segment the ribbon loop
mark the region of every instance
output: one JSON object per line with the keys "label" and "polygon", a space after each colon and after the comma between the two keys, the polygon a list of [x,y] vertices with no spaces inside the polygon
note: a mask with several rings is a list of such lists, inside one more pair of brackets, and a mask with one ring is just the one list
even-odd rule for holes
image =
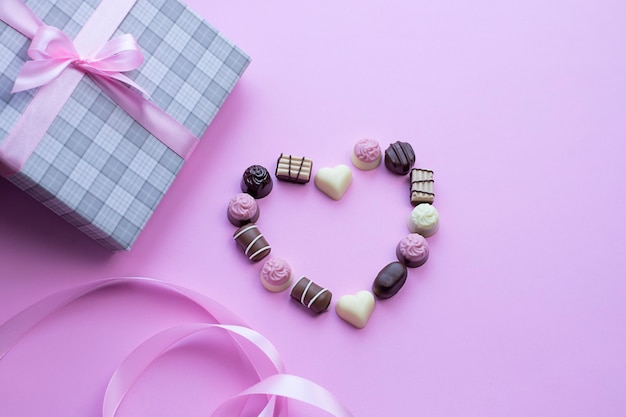
{"label": "ribbon loop", "polygon": [[45,25],[40,25],[35,34],[27,53],[32,61],[27,61],[21,69],[16,79],[12,93],[18,92],[42,86],[57,78],[70,64],[79,70],[93,75],[117,80],[141,92],[144,96],[148,96],[147,92],[130,79],[120,73],[137,69],[143,62],[144,58],[137,43],[131,34],[127,34],[111,39],[87,57],[83,57],[77,50],[72,40],[63,32],[57,28]]}

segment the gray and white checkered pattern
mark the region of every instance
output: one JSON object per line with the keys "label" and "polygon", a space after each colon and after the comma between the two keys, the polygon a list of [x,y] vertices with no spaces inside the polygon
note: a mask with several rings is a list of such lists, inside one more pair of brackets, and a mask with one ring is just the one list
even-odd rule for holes
{"label": "gray and white checkered pattern", "polygon": [[[88,77],[84,77],[22,170],[8,179],[84,232],[112,250],[129,249],[174,179],[183,163],[181,159],[114,104]],[[249,57],[177,0],[139,0],[121,24],[115,35],[131,33],[138,42],[145,57],[144,64],[137,70],[127,75],[148,91],[155,103],[197,136],[201,136],[249,63]],[[5,138],[32,98],[34,91],[10,94],[17,73],[27,58],[26,52],[30,41],[0,21],[0,143]],[[26,4],[34,10],[46,24],[58,27],[73,39],[101,0],[25,0]]]}

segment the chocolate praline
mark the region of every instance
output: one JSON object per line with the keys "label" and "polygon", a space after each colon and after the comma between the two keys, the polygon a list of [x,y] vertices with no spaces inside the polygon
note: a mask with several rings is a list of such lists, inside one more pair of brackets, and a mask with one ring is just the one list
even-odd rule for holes
{"label": "chocolate praline", "polygon": [[262,198],[268,195],[271,191],[273,187],[273,182],[269,172],[266,168],[260,165],[252,165],[244,171],[241,182],[241,190],[255,198]]}
{"label": "chocolate praline", "polygon": [[258,219],[260,215],[260,209],[255,199],[250,195],[246,193],[239,193],[231,198],[228,205],[227,212],[227,217],[231,224],[237,227],[239,227],[249,223],[255,223]]}
{"label": "chocolate praline", "polygon": [[404,175],[408,174],[415,163],[415,153],[410,143],[397,141],[389,146],[385,152],[384,162],[387,169],[392,172],[399,175]]}
{"label": "chocolate praline", "polygon": [[372,291],[377,298],[382,299],[386,299],[391,297],[398,293],[398,292],[406,282],[407,272],[406,266],[399,262],[392,262],[383,268],[376,277],[372,285]]}
{"label": "chocolate praline", "polygon": [[415,268],[421,266],[428,260],[429,254],[429,248],[427,240],[421,235],[417,233],[411,233],[403,238],[398,244],[396,248],[396,256],[401,263],[410,268]]}

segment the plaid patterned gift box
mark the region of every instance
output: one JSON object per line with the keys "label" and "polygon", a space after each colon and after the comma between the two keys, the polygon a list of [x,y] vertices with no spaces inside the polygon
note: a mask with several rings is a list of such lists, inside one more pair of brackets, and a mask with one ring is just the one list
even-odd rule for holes
{"label": "plaid patterned gift box", "polygon": [[[119,106],[88,76],[82,76],[76,87],[54,118],[36,147],[18,171],[6,176],[9,180],[82,231],[111,250],[129,249],[183,165],[183,158],[154,136]],[[143,64],[137,69],[125,74],[147,92],[153,103],[190,131],[197,139],[201,136],[249,63],[249,57],[178,0],[137,0],[114,31],[114,36],[131,33],[137,42],[144,57]],[[40,89],[33,89],[16,93],[11,92],[19,71],[29,59],[27,53],[31,40],[0,20],[0,147]],[[58,28],[73,40],[104,0],[25,0],[25,4],[47,25]]]}

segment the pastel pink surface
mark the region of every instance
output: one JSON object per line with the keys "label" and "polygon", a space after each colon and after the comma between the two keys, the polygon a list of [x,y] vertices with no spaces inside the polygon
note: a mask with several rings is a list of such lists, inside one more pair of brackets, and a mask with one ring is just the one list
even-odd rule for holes
{"label": "pastel pink surface", "polygon": [[[46,295],[75,284],[112,276],[149,276],[195,289],[221,301],[276,344],[290,373],[309,378],[335,393],[356,416],[621,416],[626,414],[626,355],[626,263],[622,260],[626,249],[626,117],[626,57],[624,53],[626,2],[609,0],[503,2],[484,0],[469,2],[260,2],[187,0],[188,4],[252,56],[252,63],[130,252],[110,254],[4,180],[0,182],[0,323]],[[234,229],[224,214],[230,197],[239,192],[240,173],[251,164],[262,164],[271,171],[280,152],[308,156],[317,167],[349,164],[351,146],[360,137],[373,137],[384,147],[397,140],[410,142],[416,151],[417,164],[435,171],[441,228],[430,240],[429,262],[410,272],[406,285],[394,298],[379,303],[366,328],[357,331],[331,312],[312,318],[282,293],[270,294],[257,283],[260,265],[248,262],[231,238]],[[99,416],[104,387],[116,362],[144,335],[194,311],[171,315],[161,300],[122,292],[74,305],[47,321],[0,362],[0,415]],[[354,170],[352,188],[339,202],[324,197],[313,187],[275,181],[273,192],[262,201],[260,224],[276,256],[284,257],[296,272],[329,287],[337,297],[369,288],[377,271],[395,259],[395,245],[406,233],[405,221],[411,209],[406,178],[393,176],[380,167],[372,171]],[[245,370],[237,380],[225,368],[239,362],[220,346],[200,341],[185,345],[151,369],[123,409],[124,415],[207,415],[219,392],[237,389],[251,377]]]}

